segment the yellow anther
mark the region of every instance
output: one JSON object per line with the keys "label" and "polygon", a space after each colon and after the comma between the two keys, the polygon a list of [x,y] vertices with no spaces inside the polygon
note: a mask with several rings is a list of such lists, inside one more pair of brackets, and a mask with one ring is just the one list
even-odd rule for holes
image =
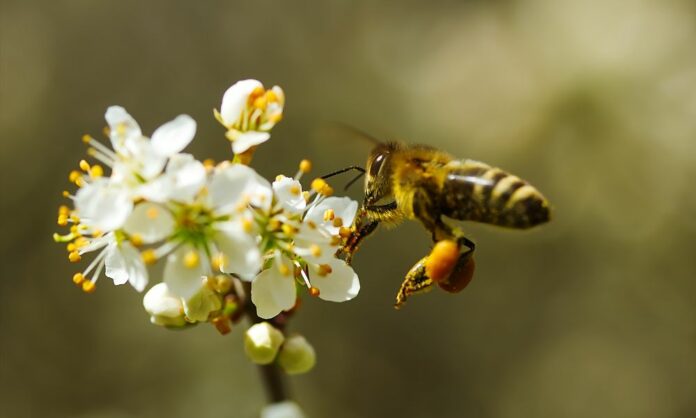
{"label": "yellow anther", "polygon": [[75,183],[76,181],[82,177],[82,173],[76,170],[72,170],[69,174],[69,180],[71,183]]}
{"label": "yellow anther", "polygon": [[81,273],[75,273],[72,278],[73,282],[77,285],[81,285],[85,280],[85,278],[83,274]]}
{"label": "yellow anther", "polygon": [[320,290],[317,288],[313,286],[311,288],[310,286],[309,292],[310,296],[314,297],[318,297],[320,294]]}
{"label": "yellow anther", "polygon": [[253,230],[253,222],[248,219],[244,219],[241,224],[243,229],[246,233],[251,233]]}
{"label": "yellow anther", "polygon": [[280,229],[282,225],[281,221],[275,218],[274,218],[270,220],[268,224],[269,229],[273,231]]}
{"label": "yellow anther", "polygon": [[310,247],[310,253],[315,257],[320,257],[322,253],[322,251],[320,247],[316,244],[312,244]]}
{"label": "yellow anther", "polygon": [[265,110],[268,102],[267,98],[264,94],[255,99],[253,103],[253,106],[259,109],[264,110]]}
{"label": "yellow anther", "polygon": [[299,167],[299,169],[301,172],[306,174],[306,173],[310,172],[312,168],[312,164],[310,160],[304,159],[300,162]]}
{"label": "yellow anther", "polygon": [[79,234],[79,230],[78,225],[72,225],[70,228],[70,232],[74,234]]}
{"label": "yellow anther", "polygon": [[305,202],[309,202],[309,201],[311,197],[309,192],[308,191],[304,191],[303,193],[302,191],[302,195],[305,201]]}
{"label": "yellow anther", "polygon": [[283,116],[281,112],[279,112],[274,114],[273,114],[268,118],[270,122],[276,123],[280,121],[281,121]]}
{"label": "yellow anther", "polygon": [[104,232],[101,230],[96,228],[92,230],[92,236],[96,238],[103,236]]}
{"label": "yellow anther", "polygon": [[233,282],[231,278],[225,275],[219,275],[215,277],[214,286],[216,291],[223,294],[229,292],[233,286]]}
{"label": "yellow anther", "polygon": [[183,263],[186,268],[192,269],[198,266],[200,261],[200,258],[197,251],[193,250],[192,250],[188,252],[187,252],[183,259]]}
{"label": "yellow anther", "polygon": [[86,293],[92,293],[96,290],[96,286],[94,282],[90,280],[85,280],[82,284],[82,290]]}
{"label": "yellow anther", "polygon": [[81,177],[74,182],[78,187],[83,187],[85,184],[85,182],[83,178]]}
{"label": "yellow anther", "polygon": [[334,220],[335,217],[335,213],[333,209],[330,208],[324,211],[323,218],[326,222]]}
{"label": "yellow anther", "polygon": [[264,94],[265,90],[263,87],[259,86],[252,91],[249,97],[252,101],[254,100],[258,97]]}
{"label": "yellow anther", "polygon": [[317,226],[316,225],[313,221],[310,220],[306,222],[307,226],[311,229],[316,229]]}
{"label": "yellow anther", "polygon": [[276,181],[281,181],[285,176],[279,174],[279,176],[278,174],[275,178]]}
{"label": "yellow anther", "polygon": [[154,265],[157,261],[157,257],[155,251],[152,249],[147,249],[141,253],[141,257],[144,263],[150,265]]}
{"label": "yellow anther", "polygon": [[88,155],[93,157],[97,154],[97,150],[95,148],[91,147],[89,147],[86,152],[87,152]]}
{"label": "yellow anther", "polygon": [[333,223],[332,223],[334,227],[340,227],[343,225],[343,221],[341,217],[336,217],[333,219]]}
{"label": "yellow anther", "polygon": [[276,93],[272,90],[267,90],[265,94],[267,100],[272,103],[280,101]]}
{"label": "yellow anther", "polygon": [[125,135],[127,128],[127,127],[126,123],[119,123],[116,128],[117,134],[122,136]]}
{"label": "yellow anther", "polygon": [[296,233],[296,229],[292,226],[288,224],[283,224],[281,228],[284,234],[288,236],[291,236],[295,234]]}
{"label": "yellow anther", "polygon": [[99,165],[95,165],[91,167],[90,174],[93,178],[99,178],[103,176],[104,172],[103,168]]}
{"label": "yellow anther", "polygon": [[318,270],[318,274],[323,277],[327,275],[332,273],[332,269],[330,265],[326,264],[320,264]]}
{"label": "yellow anther", "polygon": [[213,270],[217,271],[221,271],[221,268],[227,264],[225,255],[221,253],[218,253],[218,254],[212,257],[211,264]]}
{"label": "yellow anther", "polygon": [[286,265],[281,263],[278,268],[281,275],[286,276],[290,275],[291,272],[289,267]]}
{"label": "yellow anther", "polygon": [[62,196],[67,198],[71,196],[70,195],[69,191],[65,190],[62,192]]}
{"label": "yellow anther", "polygon": [[135,233],[130,236],[130,241],[134,246],[138,247],[143,245],[143,239],[141,235],[136,233]]}
{"label": "yellow anther", "polygon": [[351,236],[352,234],[351,228],[341,227],[339,229],[339,236],[341,236],[343,238],[347,238]]}
{"label": "yellow anther", "polygon": [[68,222],[68,217],[64,215],[59,215],[57,220],[57,224],[60,226],[67,226]]}
{"label": "yellow anther", "polygon": [[59,215],[66,215],[66,216],[70,214],[70,210],[68,206],[62,205],[61,205],[58,210]]}
{"label": "yellow anther", "polygon": [[102,130],[103,135],[107,137],[110,137],[110,132],[111,134],[110,127],[106,126],[105,126]]}
{"label": "yellow anther", "polygon": [[79,223],[80,219],[79,218],[76,214],[72,213],[71,215],[70,213],[70,220],[75,223]]}
{"label": "yellow anther", "polygon": [[77,250],[78,249],[76,245],[75,244],[71,242],[72,243],[67,244],[66,248],[68,252],[72,252]]}
{"label": "yellow anther", "polygon": [[149,219],[153,220],[157,218],[159,214],[159,210],[157,207],[153,206],[152,206],[146,210],[146,215]]}
{"label": "yellow anther", "polygon": [[328,185],[324,179],[320,178],[317,178],[312,181],[311,186],[311,187],[315,192],[320,193],[321,193],[324,188]]}
{"label": "yellow anther", "polygon": [[93,138],[88,134],[86,134],[82,136],[82,142],[86,144],[87,144],[93,140]]}
{"label": "yellow anther", "polygon": [[215,160],[211,159],[205,159],[203,162],[204,167],[209,170],[212,170],[215,166]]}
{"label": "yellow anther", "polygon": [[332,236],[331,238],[330,245],[335,246],[337,246],[341,244],[342,240],[343,239],[339,236]]}
{"label": "yellow anther", "polygon": [[85,160],[80,160],[79,165],[80,169],[86,172],[87,172],[90,170],[90,166],[88,162]]}
{"label": "yellow anther", "polygon": [[68,257],[70,262],[71,262],[75,263],[80,261],[81,259],[81,258],[80,254],[76,251],[73,251],[69,253]]}
{"label": "yellow anther", "polygon": [[85,245],[89,244],[89,240],[86,238],[81,236],[77,238],[74,241],[75,246],[78,248],[84,247]]}
{"label": "yellow anther", "polygon": [[332,187],[327,184],[322,190],[320,193],[325,196],[329,196],[333,195],[334,191]]}
{"label": "yellow anther", "polygon": [[301,189],[298,185],[294,184],[289,188],[290,193],[295,196],[299,196],[301,193]]}

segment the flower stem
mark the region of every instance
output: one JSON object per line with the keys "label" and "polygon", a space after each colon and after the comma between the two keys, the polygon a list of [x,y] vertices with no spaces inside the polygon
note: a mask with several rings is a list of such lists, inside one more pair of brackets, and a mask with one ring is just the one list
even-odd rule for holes
{"label": "flower stem", "polygon": [[[258,366],[259,370],[264,386],[269,403],[276,403],[288,400],[290,399],[288,388],[283,373],[275,362],[270,364]],[[244,309],[249,319],[252,324],[266,321],[256,315],[256,309],[251,300],[251,283],[247,282],[243,282],[242,284],[245,295]],[[277,328],[283,332],[284,324],[276,324],[271,320],[270,322]]]}

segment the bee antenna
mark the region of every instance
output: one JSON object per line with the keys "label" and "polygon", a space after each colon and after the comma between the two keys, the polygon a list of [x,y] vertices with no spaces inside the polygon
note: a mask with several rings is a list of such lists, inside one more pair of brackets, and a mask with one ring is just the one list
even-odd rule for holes
{"label": "bee antenna", "polygon": [[365,173],[366,172],[362,171],[355,177],[344,186],[344,191],[347,191],[352,184],[353,184],[362,177]]}
{"label": "bee antenna", "polygon": [[321,176],[322,179],[326,179],[352,170],[360,171],[361,175],[365,173],[365,169],[359,166],[350,166],[345,168],[344,168],[328,174]]}
{"label": "bee antenna", "polygon": [[358,171],[360,173],[345,185],[344,190],[346,190],[359,179],[364,175],[366,170],[359,166],[350,166],[325,175],[320,178],[325,179],[353,170]]}

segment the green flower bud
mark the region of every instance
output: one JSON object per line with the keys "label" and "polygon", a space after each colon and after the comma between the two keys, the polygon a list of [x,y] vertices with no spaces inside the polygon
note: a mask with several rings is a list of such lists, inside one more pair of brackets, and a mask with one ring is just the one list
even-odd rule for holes
{"label": "green flower bud", "polygon": [[305,373],[313,368],[316,362],[316,356],[315,351],[303,336],[299,335],[293,335],[287,339],[283,345],[278,358],[278,362],[283,369],[289,374],[300,374]]}
{"label": "green flower bud", "polygon": [[262,322],[253,325],[245,332],[245,351],[250,360],[257,364],[269,364],[273,362],[284,339],[282,332],[275,328],[267,322]]}

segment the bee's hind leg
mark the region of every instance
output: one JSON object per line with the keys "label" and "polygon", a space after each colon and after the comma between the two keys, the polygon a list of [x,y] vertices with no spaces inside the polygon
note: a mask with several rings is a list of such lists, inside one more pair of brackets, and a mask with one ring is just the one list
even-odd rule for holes
{"label": "bee's hind leg", "polygon": [[414,294],[423,293],[430,291],[435,283],[426,273],[426,263],[429,256],[426,256],[416,263],[408,272],[396,296],[396,302],[394,306],[396,309],[400,309],[405,303],[408,297]]}

